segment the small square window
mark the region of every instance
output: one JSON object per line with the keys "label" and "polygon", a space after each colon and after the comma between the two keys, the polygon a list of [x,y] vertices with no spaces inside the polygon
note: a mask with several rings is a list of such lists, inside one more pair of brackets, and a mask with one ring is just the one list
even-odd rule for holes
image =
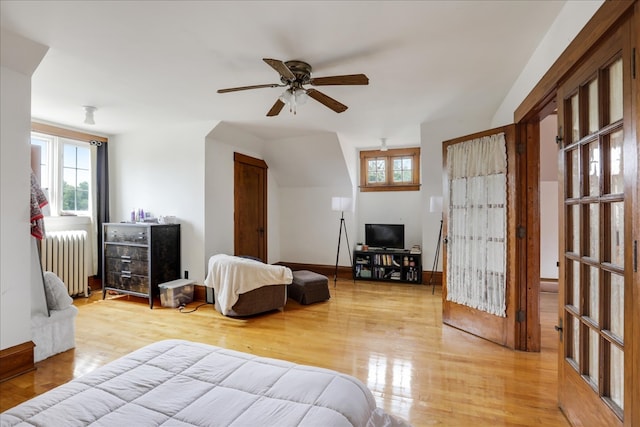
{"label": "small square window", "polygon": [[376,158],[368,160],[367,184],[382,184],[386,183],[386,160],[383,158]]}
{"label": "small square window", "polygon": [[392,149],[385,151],[376,150],[372,151],[360,151],[361,165],[361,191],[416,191],[420,189],[419,178],[420,148],[409,148],[407,149]]}
{"label": "small square window", "polygon": [[393,183],[412,183],[413,161],[413,157],[393,157]]}

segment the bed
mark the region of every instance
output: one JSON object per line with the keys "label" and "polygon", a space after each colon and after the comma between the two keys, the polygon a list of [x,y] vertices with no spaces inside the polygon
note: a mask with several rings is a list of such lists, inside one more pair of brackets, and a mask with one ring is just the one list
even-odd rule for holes
{"label": "bed", "polygon": [[208,265],[208,273],[204,285],[213,289],[215,308],[225,316],[248,316],[282,308],[285,306],[287,298],[287,285],[291,283],[293,278],[292,271],[288,267],[266,264],[256,259],[219,254],[210,257]]}
{"label": "bed", "polygon": [[136,426],[326,426],[409,427],[406,422],[377,408],[372,393],[356,378],[330,370],[257,356],[204,344],[181,340],[163,340],[139,349],[84,376],[71,381],[0,414],[1,426]]}

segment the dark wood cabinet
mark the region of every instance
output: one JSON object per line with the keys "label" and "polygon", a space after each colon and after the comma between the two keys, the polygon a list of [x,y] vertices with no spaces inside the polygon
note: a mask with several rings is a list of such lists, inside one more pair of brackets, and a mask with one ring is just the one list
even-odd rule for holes
{"label": "dark wood cabinet", "polygon": [[353,279],[389,281],[393,281],[418,284],[422,283],[422,272],[421,253],[413,253],[409,250],[377,250],[359,251],[355,250],[353,254]]}
{"label": "dark wood cabinet", "polygon": [[173,224],[105,223],[103,227],[103,300],[109,290],[148,298],[150,307],[153,308],[154,298],[159,295],[158,284],[179,279],[181,266],[180,257],[180,224]]}

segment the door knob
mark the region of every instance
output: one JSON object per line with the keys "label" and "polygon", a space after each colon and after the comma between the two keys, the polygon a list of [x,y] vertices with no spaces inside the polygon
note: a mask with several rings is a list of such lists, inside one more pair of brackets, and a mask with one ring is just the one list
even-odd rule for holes
{"label": "door knob", "polygon": [[561,318],[559,318],[559,325],[555,325],[554,328],[559,334],[559,339],[561,343],[563,340],[563,319]]}

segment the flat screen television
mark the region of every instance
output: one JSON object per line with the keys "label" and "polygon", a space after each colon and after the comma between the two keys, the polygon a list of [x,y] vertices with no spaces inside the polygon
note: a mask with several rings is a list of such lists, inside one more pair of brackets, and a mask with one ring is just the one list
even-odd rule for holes
{"label": "flat screen television", "polygon": [[365,244],[372,248],[395,249],[404,249],[404,224],[365,224]]}

